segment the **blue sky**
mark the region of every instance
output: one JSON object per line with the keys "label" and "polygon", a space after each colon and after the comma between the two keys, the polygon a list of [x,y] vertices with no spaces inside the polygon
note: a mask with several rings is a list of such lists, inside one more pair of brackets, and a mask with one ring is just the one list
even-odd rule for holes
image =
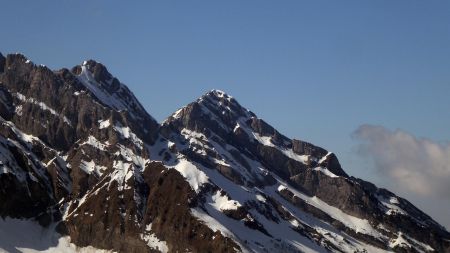
{"label": "blue sky", "polygon": [[[363,157],[358,150],[360,141],[351,137],[353,132],[364,124],[380,125],[389,130],[401,129],[415,138],[426,138],[445,147],[450,139],[450,1],[399,1],[385,0],[369,1],[300,1],[233,1],[127,1],[25,1],[2,1],[0,52],[4,53],[22,52],[38,64],[42,63],[54,69],[73,66],[91,58],[104,63],[114,75],[130,87],[150,113],[159,120],[213,88],[224,90],[286,135],[309,141],[337,153],[344,168],[351,174],[390,188],[401,195],[410,199],[449,227],[450,219],[444,219],[444,214],[428,207],[430,200],[399,188],[371,162],[376,154]],[[444,211],[450,209],[450,199],[444,206]]]}

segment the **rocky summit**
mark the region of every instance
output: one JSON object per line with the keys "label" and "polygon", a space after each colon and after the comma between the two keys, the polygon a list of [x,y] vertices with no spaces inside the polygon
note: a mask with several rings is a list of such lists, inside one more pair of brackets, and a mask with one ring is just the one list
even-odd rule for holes
{"label": "rocky summit", "polygon": [[288,138],[255,114],[239,104],[235,98],[219,90],[212,90],[174,113],[160,124],[148,113],[128,88],[115,77],[100,63],[90,60],[70,69],[51,70],[44,66],[35,64],[21,54],[0,55],[0,252],[267,252],[450,252],[450,233],[426,214],[404,199],[387,190],[347,174],[333,153],[307,142]]}

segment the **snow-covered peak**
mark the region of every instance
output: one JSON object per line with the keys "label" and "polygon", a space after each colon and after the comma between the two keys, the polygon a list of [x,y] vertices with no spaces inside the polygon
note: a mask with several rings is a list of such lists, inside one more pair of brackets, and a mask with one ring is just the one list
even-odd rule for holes
{"label": "snow-covered peak", "polygon": [[217,124],[224,130],[231,131],[239,120],[246,121],[253,117],[257,116],[244,107],[240,105],[234,97],[221,90],[213,89],[204,94],[195,101],[181,108],[174,113],[162,123],[163,125],[184,117],[188,117],[194,119],[207,118],[216,122],[213,124]]}
{"label": "snow-covered peak", "polygon": [[147,117],[156,122],[146,111],[127,86],[122,83],[108,72],[108,71],[104,65],[94,60],[88,60],[83,62],[80,68],[81,70],[77,76],[79,81],[103,104],[117,111],[128,111],[133,119],[143,119]]}
{"label": "snow-covered peak", "polygon": [[225,92],[221,90],[215,89],[212,90],[205,94],[205,96],[210,96],[218,98],[223,98],[229,100],[233,98],[233,97],[228,94]]}
{"label": "snow-covered peak", "polygon": [[101,84],[106,88],[110,88],[110,86],[116,86],[115,89],[119,88],[122,84],[109,72],[105,65],[95,60],[90,59],[82,62],[81,66],[80,64],[82,70],[86,70],[91,73],[92,76],[95,81]]}
{"label": "snow-covered peak", "polygon": [[111,94],[105,87],[104,82],[98,82],[94,77],[92,72],[88,70],[89,66],[86,61],[85,61],[81,67],[81,72],[78,76],[78,78],[85,87],[94,94],[96,98],[97,98],[104,104],[111,107],[116,110],[121,111],[127,109],[127,104],[123,101],[119,99],[113,98],[114,94]]}
{"label": "snow-covered peak", "polygon": [[83,61],[82,66],[94,66],[98,64],[101,64],[104,68],[104,65],[98,61],[91,59],[87,59]]}
{"label": "snow-covered peak", "polygon": [[257,116],[252,113],[246,108],[240,105],[238,101],[232,96],[228,94],[221,90],[214,89],[201,96],[196,102],[202,107],[206,107],[206,110],[212,112],[220,117],[224,115],[228,115],[236,119],[242,117],[249,118]]}

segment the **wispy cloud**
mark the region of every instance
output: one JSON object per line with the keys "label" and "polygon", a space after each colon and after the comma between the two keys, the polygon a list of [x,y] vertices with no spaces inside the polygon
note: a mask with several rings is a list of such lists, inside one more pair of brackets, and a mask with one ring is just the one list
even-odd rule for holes
{"label": "wispy cloud", "polygon": [[422,197],[441,197],[450,199],[450,144],[440,144],[424,138],[418,138],[404,131],[400,130],[392,131],[381,126],[367,125],[362,125],[353,133],[353,137],[361,141],[358,147],[360,154],[373,159],[376,170],[388,180],[387,184],[406,192],[413,193]]}

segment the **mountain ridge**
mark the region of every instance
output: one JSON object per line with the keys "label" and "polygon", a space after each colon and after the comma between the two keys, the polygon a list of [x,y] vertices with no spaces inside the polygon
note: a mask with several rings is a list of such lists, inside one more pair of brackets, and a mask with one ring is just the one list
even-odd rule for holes
{"label": "mountain ridge", "polygon": [[351,177],[345,172],[334,154],[310,143],[288,138],[240,104],[231,96],[220,90],[212,90],[177,111],[160,124],[145,110],[129,89],[110,73],[103,64],[90,60],[72,68],[52,71],[45,67],[32,64],[25,56],[18,54],[4,56],[0,55],[0,114],[2,122],[0,141],[3,151],[0,178],[0,217],[33,218],[45,226],[56,223],[58,234],[69,236],[72,243],[79,246],[127,252],[180,251],[187,249],[194,252],[323,252],[384,251],[408,252],[449,251],[449,233],[430,217],[405,200],[368,182]]}

